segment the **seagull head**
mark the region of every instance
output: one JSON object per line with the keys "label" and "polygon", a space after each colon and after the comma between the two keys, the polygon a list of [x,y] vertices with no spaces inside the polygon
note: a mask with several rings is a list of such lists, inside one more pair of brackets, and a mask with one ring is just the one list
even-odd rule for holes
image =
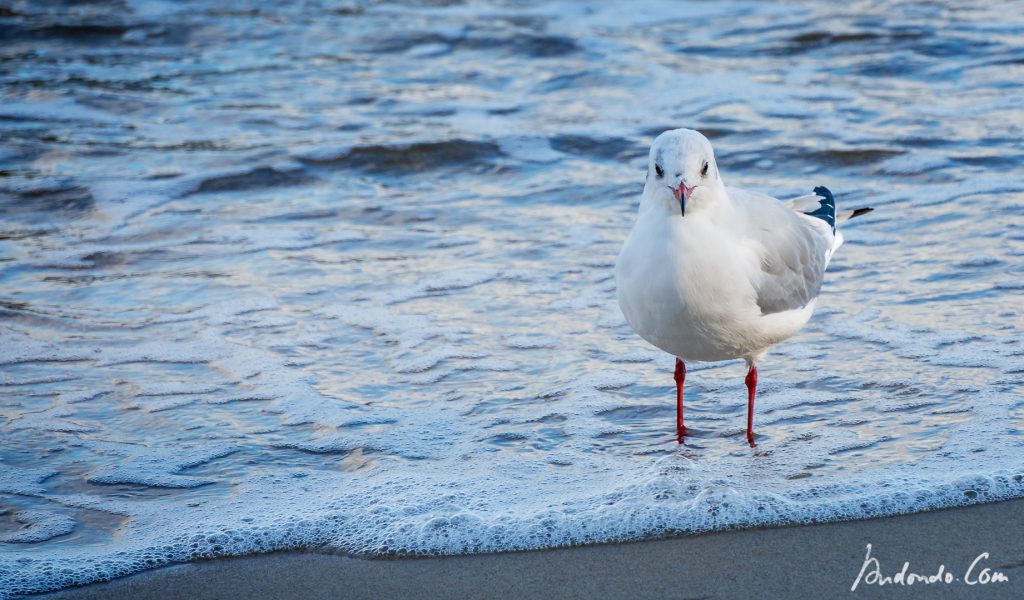
{"label": "seagull head", "polygon": [[644,193],[652,202],[682,216],[698,211],[713,201],[724,187],[721,181],[715,161],[713,149],[707,138],[697,131],[688,129],[677,129],[663,132],[655,140],[649,153],[648,170]]}

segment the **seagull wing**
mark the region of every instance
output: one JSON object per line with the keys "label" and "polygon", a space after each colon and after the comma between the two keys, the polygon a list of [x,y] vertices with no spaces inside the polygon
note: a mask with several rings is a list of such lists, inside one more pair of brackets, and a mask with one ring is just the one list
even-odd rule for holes
{"label": "seagull wing", "polygon": [[744,190],[730,189],[728,194],[737,208],[739,233],[744,243],[757,258],[760,268],[757,273],[753,273],[751,281],[756,294],[756,302],[763,315],[801,309],[817,297],[821,287],[826,268],[837,241],[828,222],[798,212],[805,204],[818,203],[808,197],[800,198],[801,206],[792,206],[767,196]]}
{"label": "seagull wing", "polygon": [[785,205],[796,211],[804,213],[812,211],[818,208],[821,200],[826,199],[823,197],[816,194],[809,194],[783,201]]}

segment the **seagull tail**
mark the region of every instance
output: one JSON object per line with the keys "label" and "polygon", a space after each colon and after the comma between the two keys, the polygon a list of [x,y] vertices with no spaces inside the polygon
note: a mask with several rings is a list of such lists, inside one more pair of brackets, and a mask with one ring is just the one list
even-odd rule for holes
{"label": "seagull tail", "polygon": [[851,211],[845,211],[836,215],[836,224],[841,223],[849,220],[872,212],[874,209],[870,207],[861,207],[863,208],[858,208]]}

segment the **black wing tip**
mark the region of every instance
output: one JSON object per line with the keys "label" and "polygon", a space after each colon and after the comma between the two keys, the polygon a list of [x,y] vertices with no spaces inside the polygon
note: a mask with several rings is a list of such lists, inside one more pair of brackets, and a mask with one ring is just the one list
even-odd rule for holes
{"label": "black wing tip", "polygon": [[871,207],[865,207],[861,208],[855,209],[852,213],[850,217],[851,219],[872,212],[874,209]]}
{"label": "black wing tip", "polygon": [[805,212],[804,214],[817,218],[823,221],[835,232],[835,223],[836,209],[835,200],[830,190],[824,186],[818,186],[813,189],[815,194],[822,198],[819,202],[819,207],[813,211]]}

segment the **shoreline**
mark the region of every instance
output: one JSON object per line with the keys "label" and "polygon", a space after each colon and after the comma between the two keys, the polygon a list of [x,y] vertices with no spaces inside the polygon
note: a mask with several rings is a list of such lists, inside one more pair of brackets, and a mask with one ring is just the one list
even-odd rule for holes
{"label": "shoreline", "polygon": [[[216,559],[167,566],[100,583],[33,596],[52,600],[214,598],[588,598],[826,598],[842,596],[870,598],[1024,598],[1024,498],[1006,501],[874,519],[762,529],[733,530],[655,540],[503,553],[420,558],[368,559],[312,552],[286,552]],[[938,582],[901,585],[896,577],[907,560],[910,564],[903,578],[913,573],[925,577],[939,574]],[[896,583],[878,586],[875,566],[882,577],[895,577]],[[868,543],[875,561],[865,560]],[[1001,572],[1008,581],[996,581],[995,572]],[[850,590],[859,573],[858,589]]]}

